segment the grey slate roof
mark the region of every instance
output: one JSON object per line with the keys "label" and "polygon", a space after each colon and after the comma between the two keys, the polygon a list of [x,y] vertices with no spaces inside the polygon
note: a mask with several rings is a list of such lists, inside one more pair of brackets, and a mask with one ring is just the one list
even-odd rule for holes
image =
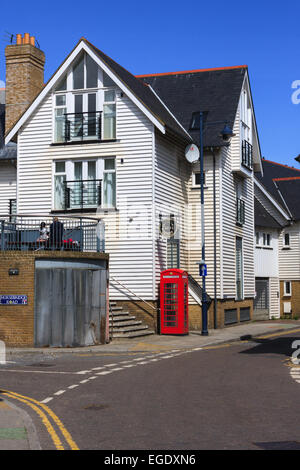
{"label": "grey slate roof", "polygon": [[85,38],[84,40],[91,48],[95,53],[109,68],[133,93],[156,117],[170,129],[186,139],[191,141],[180,125],[177,122],[169,111],[146,83],[136,77],[88,41]]}
{"label": "grey slate roof", "polygon": [[16,159],[17,157],[17,146],[16,144],[12,142],[5,146],[4,145],[5,120],[5,106],[4,104],[0,104],[0,161],[3,160],[7,160]]}
{"label": "grey slate roof", "polygon": [[270,228],[276,228],[280,229],[281,225],[270,215],[260,202],[255,198],[254,202],[255,220],[255,226],[265,227]]}
{"label": "grey slate roof", "polygon": [[282,180],[276,181],[276,183],[281,194],[284,199],[287,206],[292,215],[293,219],[296,221],[300,221],[300,171],[299,174],[299,178]]}
{"label": "grey slate roof", "polygon": [[[190,134],[193,138],[195,143],[199,144],[199,131],[194,131],[190,130],[190,125],[193,112],[201,111],[207,114],[207,123],[218,121],[227,121],[231,128],[233,127],[243,83],[247,68],[246,66],[235,67],[222,69],[216,69],[200,71],[182,72],[140,77],[145,83],[149,83],[155,91],[183,126]],[[220,132],[224,129],[224,122],[214,125],[204,126],[204,146],[209,147],[222,146],[227,145],[220,136]]]}
{"label": "grey slate roof", "polygon": [[[286,205],[291,213],[294,220],[300,220],[300,169],[295,168],[267,160],[263,159],[262,161],[263,171],[264,172],[263,176],[259,173],[254,174],[259,181],[281,206],[286,210]],[[282,178],[286,180],[283,181],[274,181]]]}

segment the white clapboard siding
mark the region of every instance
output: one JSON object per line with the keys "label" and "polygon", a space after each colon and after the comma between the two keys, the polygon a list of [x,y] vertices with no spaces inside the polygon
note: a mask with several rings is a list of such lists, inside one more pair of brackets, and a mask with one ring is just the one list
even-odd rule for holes
{"label": "white clapboard siding", "polygon": [[[205,259],[207,266],[206,291],[212,297],[214,297],[214,217],[213,194],[213,155],[208,151],[204,156],[205,187],[204,192],[205,237]],[[200,188],[193,187],[192,173],[189,180],[189,214],[188,237],[189,273],[202,285],[202,280],[199,275],[199,266],[197,263],[202,259],[201,220],[201,209]],[[216,235],[217,277],[217,296],[220,297],[220,222],[220,185],[219,174],[220,156],[217,152],[216,157],[216,169],[215,173],[216,183],[216,224],[217,228]],[[193,164],[193,171],[200,171],[199,163]],[[190,303],[196,303],[195,300],[190,297]]]}
{"label": "white clapboard siding", "polygon": [[269,318],[280,318],[280,289],[279,278],[277,277],[270,277],[269,280]]}
{"label": "white clapboard siding", "polygon": [[0,215],[4,215],[9,213],[9,201],[12,199],[16,199],[16,177],[17,177],[15,165],[15,161],[11,161],[7,162],[0,162]]}
{"label": "white clapboard siding", "polygon": [[154,169],[155,205],[154,247],[155,251],[155,277],[154,282],[157,290],[160,277],[160,272],[167,268],[167,240],[159,234],[159,214],[166,218],[172,214],[177,214],[180,227],[180,269],[188,269],[187,239],[186,218],[186,210],[188,206],[188,182],[191,169],[190,164],[186,161],[184,153],[185,145],[173,136],[165,135],[164,137],[159,131],[155,131],[155,154]]}
{"label": "white clapboard siding", "polygon": [[279,231],[274,229],[262,228],[256,226],[255,230],[260,233],[267,233],[271,235],[271,243],[270,247],[263,247],[262,244],[256,245],[255,250],[255,277],[270,278],[278,278],[279,274],[278,246]]}
{"label": "white clapboard siding", "polygon": [[[152,190],[153,126],[148,119],[128,98],[117,93],[117,142],[111,142],[95,144],[56,146],[51,146],[52,140],[52,97],[49,93],[35,113],[21,130],[18,137],[19,154],[18,171],[18,212],[24,214],[48,214],[52,209],[52,161],[59,159],[80,159],[116,156],[116,166],[117,208],[113,211],[103,211],[97,214],[105,223],[106,252],[110,255],[110,274],[136,294],[146,300],[153,299],[153,273],[154,269],[153,240],[151,235],[152,225],[153,189]],[[117,289],[110,285],[110,299],[128,299],[123,288]]]}
{"label": "white clapboard siding", "polygon": [[[298,222],[282,230],[279,239],[279,275],[281,280],[300,280],[300,223]],[[290,239],[290,248],[284,248],[283,243],[285,233],[289,233]]]}
{"label": "white clapboard siding", "polygon": [[227,148],[223,148],[222,152],[220,178],[222,179],[222,207],[221,211],[222,241],[222,246],[221,250],[222,256],[222,290],[224,298],[236,298],[235,277],[235,249],[236,237],[241,237],[243,240],[243,260],[244,298],[253,298],[255,291],[254,262],[254,189],[253,178],[238,179],[242,182],[242,196],[245,202],[245,224],[240,228],[236,223],[236,194],[235,183],[238,177],[234,177],[231,171],[232,166],[231,155],[231,146]]}

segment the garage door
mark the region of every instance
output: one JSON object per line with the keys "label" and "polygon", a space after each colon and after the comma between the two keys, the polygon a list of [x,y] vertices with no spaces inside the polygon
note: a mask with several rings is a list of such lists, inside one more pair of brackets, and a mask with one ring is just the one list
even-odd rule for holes
{"label": "garage door", "polygon": [[69,347],[90,345],[105,342],[107,313],[106,308],[107,273],[105,260],[93,261],[76,260],[72,261],[44,260],[36,260],[35,290],[35,346],[40,347],[48,346],[55,347]]}

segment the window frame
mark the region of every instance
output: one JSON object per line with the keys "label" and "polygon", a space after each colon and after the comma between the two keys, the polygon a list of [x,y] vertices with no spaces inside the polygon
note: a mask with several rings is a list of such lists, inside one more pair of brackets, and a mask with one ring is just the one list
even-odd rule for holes
{"label": "window frame", "polygon": [[[196,182],[196,176],[199,175],[200,177],[201,173],[200,170],[196,170],[192,172],[192,188],[196,189],[200,189],[201,187],[201,181],[198,185]],[[204,170],[203,175],[204,182],[203,184],[204,188],[207,188],[206,181],[206,173]]]}
{"label": "window frame", "polygon": [[[103,157],[94,157],[83,159],[78,158],[74,159],[61,159],[53,160],[52,173],[52,211],[64,211],[68,212],[72,209],[57,209],[55,206],[55,176],[64,175],[66,176],[65,181],[75,181],[75,164],[80,162],[83,164],[82,171],[83,169],[82,180],[88,180],[88,162],[92,161],[96,163],[96,180],[101,180],[101,204],[100,209],[102,210],[116,209],[117,199],[117,173],[116,168],[117,160],[116,156],[107,156]],[[115,206],[104,206],[104,173],[114,173],[115,175],[114,198]],[[112,169],[105,170],[105,160],[114,160],[114,168]],[[62,163],[65,163],[65,172],[56,172],[56,163]],[[86,208],[92,211],[98,208],[90,207]],[[80,211],[80,208],[77,209]]]}
{"label": "window frame", "polygon": [[[291,297],[292,295],[292,282],[290,281],[284,281],[284,297]],[[287,290],[286,288],[288,284],[289,286],[289,292],[288,294]]]}
{"label": "window frame", "polygon": [[[244,300],[244,249],[243,238],[241,237],[236,236],[235,239],[235,291],[236,289],[235,295],[235,299],[236,301],[240,301]],[[238,253],[237,246],[237,241],[240,240],[241,242],[241,251],[240,249],[241,255],[241,277],[240,282],[241,280],[241,294],[239,297],[237,286],[238,278],[237,273],[238,275],[237,268],[237,251]]]}
{"label": "window frame", "polygon": [[[284,232],[283,237],[283,248],[290,248],[291,246],[290,244],[291,240],[290,233],[288,232]],[[288,244],[286,244],[286,236],[288,236]]]}

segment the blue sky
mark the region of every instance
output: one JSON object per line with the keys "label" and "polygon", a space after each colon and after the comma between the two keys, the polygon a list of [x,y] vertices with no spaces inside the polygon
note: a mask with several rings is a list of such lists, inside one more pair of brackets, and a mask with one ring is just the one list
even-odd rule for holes
{"label": "blue sky", "polygon": [[[7,31],[14,34],[28,32],[36,37],[46,55],[45,80],[47,80],[82,36],[86,38],[134,74],[162,72],[248,64],[262,153],[265,158],[297,167],[294,157],[300,153],[300,104],[292,104],[292,83],[300,78],[300,31],[299,26],[300,4],[294,1],[277,2],[266,0],[237,1],[167,0],[138,1],[134,0],[109,2],[90,0],[86,2],[53,0],[49,2],[34,1],[24,2],[19,0],[1,5],[1,40]],[[5,80],[5,68],[4,51],[6,43],[2,39],[0,54],[0,80]]]}

